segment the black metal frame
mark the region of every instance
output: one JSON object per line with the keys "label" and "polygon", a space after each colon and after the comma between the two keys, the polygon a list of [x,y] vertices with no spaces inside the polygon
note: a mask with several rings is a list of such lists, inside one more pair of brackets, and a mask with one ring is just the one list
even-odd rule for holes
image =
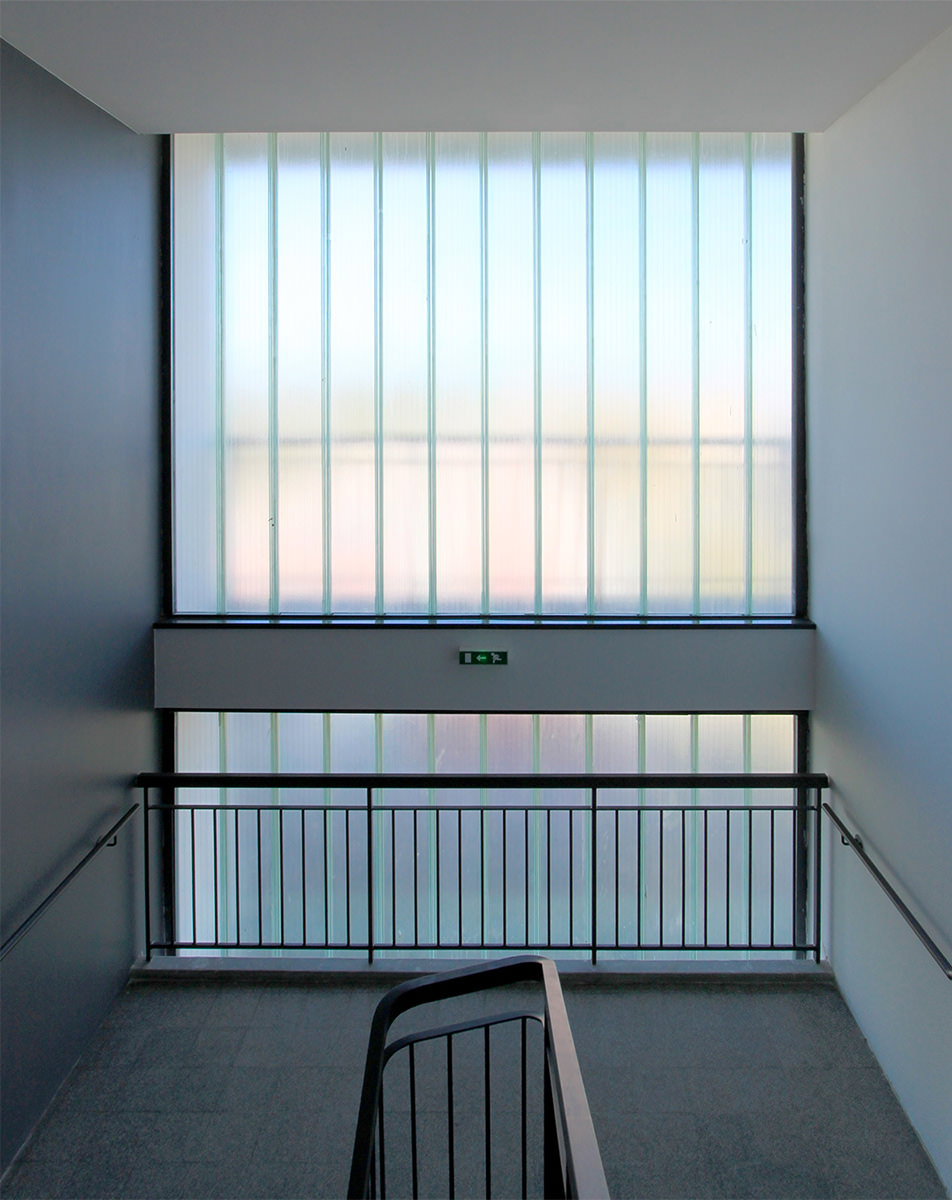
{"label": "black metal frame", "polygon": [[[385,1140],[382,1116],[383,1073],[388,1061],[399,1051],[408,1047],[412,1065],[413,1046],[440,1037],[447,1041],[448,1196],[455,1196],[453,1076],[452,1039],[462,1032],[483,1028],[485,1032],[484,1084],[487,1107],[489,1103],[490,1028],[503,1022],[519,1021],[523,1023],[522,1092],[522,1194],[526,1195],[526,1091],[525,1022],[538,1020],[544,1028],[544,1185],[546,1197],[608,1199],[607,1185],[555,964],[543,957],[520,956],[493,963],[483,963],[403,983],[389,992],[378,1004],[372,1023],[357,1122],[348,1192],[351,1200],[377,1195],[386,1196]],[[414,1033],[388,1044],[388,1031],[397,1017],[414,1007],[514,983],[541,983],[544,990],[544,1015],[521,1010]],[[417,1197],[415,1072],[411,1065],[410,1082],[413,1197]],[[485,1147],[486,1195],[492,1195],[492,1144],[487,1119]]]}
{"label": "black metal frame", "polygon": [[[165,836],[176,815],[190,819],[193,883],[192,938],[166,929],[155,939],[147,912],[147,953],[227,949],[365,951],[372,962],[375,952],[509,950],[585,952],[595,964],[599,952],[638,951],[770,952],[820,955],[820,835],[818,805],[809,798],[829,784],[826,775],[802,772],[785,774],[463,775],[152,773],[137,777],[145,793],[144,847],[148,869],[151,816],[157,813]],[[305,821],[318,823],[323,885],[323,930],[309,936],[306,900],[301,900],[301,937],[288,937],[285,920],[285,817],[294,836],[299,828],[301,891],[306,892]],[[375,793],[382,789],[577,789],[589,795],[589,804],[376,804]],[[602,803],[598,791],[617,789],[782,789],[796,792],[796,805],[623,805]],[[435,937],[420,934],[418,843],[421,815],[436,839],[435,886],[442,900],[440,840],[448,833],[457,856],[444,869],[455,870],[458,899],[455,922],[448,917],[441,929],[441,905],[436,908]],[[234,936],[220,929],[218,903],[219,843],[229,839],[234,846],[237,876],[239,838],[247,845],[254,842],[257,883],[256,931],[243,935],[239,881],[236,877]],[[364,803],[304,804],[176,804],[173,789],[207,788],[352,789],[364,792]],[[198,937],[194,894],[196,814],[208,814],[211,825],[215,884],[214,937]],[[263,932],[262,881],[262,818],[277,822],[280,890],[280,936],[266,939]],[[792,815],[793,884],[791,934],[778,938],[775,911],[778,813]],[[754,821],[769,833],[769,937],[754,940]],[[687,821],[703,843],[703,935],[687,938]],[[463,933],[463,821],[480,841],[478,936]],[[621,825],[626,820],[638,864],[634,939],[622,935],[621,893]],[[566,857],[567,933],[553,932],[552,842],[553,818],[567,827]],[[407,869],[411,874],[413,936],[397,936],[397,819],[413,840]],[[501,935],[487,928],[486,846],[488,819],[501,837]],[[328,914],[330,848],[335,821],[345,876],[346,934],[334,935]],[[641,853],[658,845],[657,937],[643,932]],[[680,936],[665,936],[664,851],[680,839],[679,909],[673,917]],[[533,820],[533,839],[544,859],[544,896],[533,918],[544,912],[545,932],[530,934],[529,820]],[[731,915],[732,833],[735,847],[747,842],[742,874],[746,880],[747,906],[738,938]],[[708,894],[708,870],[716,871],[718,842],[723,840],[725,901],[722,921]],[[375,891],[389,875],[390,929],[374,929]],[[366,837],[366,895],[351,879],[352,863]],[[523,909],[509,901],[517,932],[511,935],[506,903],[514,880],[524,890]],[[610,841],[614,863],[599,871],[598,837]],[[614,910],[610,937],[599,913],[600,891]],[[519,861],[512,875],[507,869],[507,848],[514,829]],[[356,894],[359,930],[352,928],[352,903]],[[161,792],[158,804],[149,800],[153,788]],[[580,838],[588,854],[573,849]]]}
{"label": "black metal frame", "polygon": [[793,293],[792,300],[792,365],[793,475],[794,613],[797,618],[806,619],[809,609],[808,509],[807,504],[807,451],[805,299],[805,138],[801,132],[793,135],[792,188]]}

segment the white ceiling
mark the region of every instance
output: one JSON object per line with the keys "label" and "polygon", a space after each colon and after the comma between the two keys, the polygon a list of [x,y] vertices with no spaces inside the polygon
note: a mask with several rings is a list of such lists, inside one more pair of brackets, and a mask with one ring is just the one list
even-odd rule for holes
{"label": "white ceiling", "polygon": [[3,0],[1,32],[5,40],[136,131],[503,129],[823,130],[952,22],[952,0]]}

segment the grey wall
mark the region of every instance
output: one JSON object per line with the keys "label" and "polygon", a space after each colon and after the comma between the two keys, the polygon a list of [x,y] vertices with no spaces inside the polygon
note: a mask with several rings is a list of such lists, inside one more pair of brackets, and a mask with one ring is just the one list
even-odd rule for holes
{"label": "grey wall", "polygon": [[[952,632],[949,603],[952,593],[952,166],[948,146],[952,93],[952,34],[947,31],[826,132],[807,140],[807,280],[812,614],[818,625],[813,765],[835,780],[834,802],[860,826],[870,853],[886,867],[949,954],[952,949],[952,739]],[[841,989],[945,1181],[952,1188],[952,986],[922,949],[848,849],[831,837],[828,952]]]}
{"label": "grey wall", "polygon": [[[151,709],[151,629],[160,604],[160,408],[162,369],[160,310],[161,141],[136,136],[4,44],[2,48],[2,555],[2,925],[4,938],[133,799],[127,783],[137,770],[157,764],[156,724]],[[6,1164],[42,1111],[121,987],[139,945],[136,818],[8,956],[3,964],[2,1093],[2,1157]]]}
{"label": "grey wall", "polygon": [[[813,706],[813,628],[545,628],[480,630],[469,628],[210,628],[161,627],[155,630],[155,700],[159,708],[216,710],[546,712],[730,712],[803,711]],[[459,650],[506,650],[508,664],[491,668],[459,665]]]}

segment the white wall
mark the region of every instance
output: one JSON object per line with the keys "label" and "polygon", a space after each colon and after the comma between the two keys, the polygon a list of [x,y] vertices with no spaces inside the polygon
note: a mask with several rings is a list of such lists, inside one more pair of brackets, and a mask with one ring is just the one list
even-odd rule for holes
{"label": "white wall", "polygon": [[[952,109],[952,33],[946,31],[823,134],[809,137],[807,147],[807,327],[811,585],[811,614],[818,624],[813,766],[832,775],[834,804],[861,828],[869,851],[893,877],[948,953],[952,945],[952,624],[952,158],[948,152]],[[952,985],[916,941],[850,851],[830,836],[828,953],[842,991],[948,1188],[952,1185]]]}

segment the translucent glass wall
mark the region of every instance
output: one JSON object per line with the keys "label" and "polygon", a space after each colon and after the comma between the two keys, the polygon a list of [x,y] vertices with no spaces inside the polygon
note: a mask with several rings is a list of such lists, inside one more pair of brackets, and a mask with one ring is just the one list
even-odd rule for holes
{"label": "translucent glass wall", "polygon": [[[565,789],[379,789],[368,815],[364,789],[281,790],[279,778],[271,790],[181,791],[179,802],[210,806],[198,812],[182,811],[176,828],[178,936],[184,941],[306,942],[344,948],[372,912],[374,936],[384,945],[572,946],[593,933],[605,945],[653,945],[663,957],[681,943],[789,944],[793,937],[794,816],[757,811],[757,805],[792,805],[794,796],[779,791],[662,789],[600,791],[598,819],[591,815],[589,794]],[[176,722],[179,771],[481,773],[784,772],[795,770],[795,721],[791,715],[305,714],[178,713]],[[242,804],[315,806],[306,813],[238,810]],[[373,869],[368,878],[367,821],[373,821]],[[703,807],[729,806],[729,811],[704,816]]]}
{"label": "translucent glass wall", "polygon": [[783,614],[792,611],[791,300],[792,137],[773,134],[399,134],[179,135],[174,148],[175,452],[175,604],[181,613],[392,614]]}

